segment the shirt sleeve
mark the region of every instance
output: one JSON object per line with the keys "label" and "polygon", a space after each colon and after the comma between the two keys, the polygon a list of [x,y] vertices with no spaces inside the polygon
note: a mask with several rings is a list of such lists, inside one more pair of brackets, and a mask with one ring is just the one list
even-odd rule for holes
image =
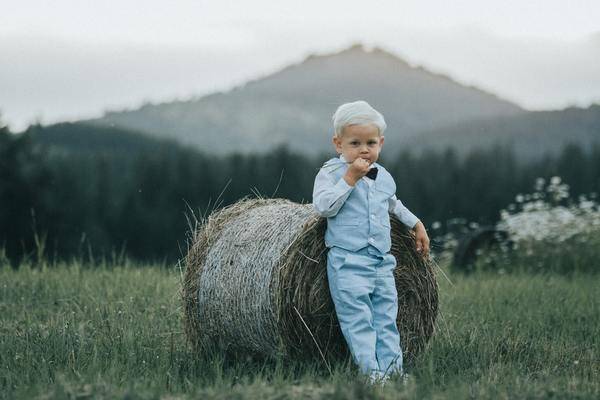
{"label": "shirt sleeve", "polygon": [[401,222],[410,228],[414,228],[414,227],[419,220],[410,210],[407,209],[399,199],[398,200],[395,194],[389,198],[389,211],[394,213],[398,217]]}
{"label": "shirt sleeve", "polygon": [[324,217],[330,217],[335,216],[346,200],[348,198],[354,187],[350,185],[341,177],[338,182],[333,182],[329,176],[327,171],[321,169],[315,179],[313,191],[313,205],[318,214]]}

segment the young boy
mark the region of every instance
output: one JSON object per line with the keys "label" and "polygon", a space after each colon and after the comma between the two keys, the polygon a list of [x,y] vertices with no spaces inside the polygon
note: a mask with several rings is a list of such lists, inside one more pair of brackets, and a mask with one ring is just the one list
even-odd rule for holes
{"label": "young boy", "polygon": [[395,197],[396,186],[393,178],[386,169],[376,162],[384,142],[383,133],[386,127],[383,116],[363,100],[341,105],[333,116],[334,132],[333,143],[339,156],[326,162],[316,175],[313,193],[313,206],[320,215],[328,218],[324,244],[329,248],[327,259],[327,273],[330,290],[341,329],[354,360],[363,374],[368,375],[371,383],[378,381],[385,382],[391,374],[403,374],[403,359],[396,319],[398,311],[398,302],[393,271],[396,266],[396,258],[389,252],[391,247],[389,211],[393,212],[404,224],[415,230],[417,251],[426,258],[429,251],[429,238],[421,221]]}

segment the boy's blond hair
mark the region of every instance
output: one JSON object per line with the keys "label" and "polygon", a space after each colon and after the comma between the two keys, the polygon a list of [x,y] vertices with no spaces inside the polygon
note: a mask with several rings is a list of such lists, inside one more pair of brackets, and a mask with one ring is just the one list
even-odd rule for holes
{"label": "boy's blond hair", "polygon": [[362,100],[343,104],[338,107],[332,118],[334,127],[334,135],[337,137],[341,137],[344,126],[355,125],[359,125],[374,124],[379,130],[379,135],[382,135],[387,126],[385,121],[383,115],[376,110],[365,101]]}

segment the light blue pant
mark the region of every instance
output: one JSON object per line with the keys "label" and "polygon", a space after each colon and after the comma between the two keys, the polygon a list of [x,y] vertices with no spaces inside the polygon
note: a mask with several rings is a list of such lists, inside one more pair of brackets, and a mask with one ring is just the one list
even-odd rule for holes
{"label": "light blue pant", "polygon": [[327,274],[331,294],[340,326],[354,360],[362,373],[369,374],[376,370],[390,374],[402,371],[403,358],[396,321],[398,309],[398,301],[393,272],[396,265],[396,258],[390,253],[382,255],[372,245],[355,252],[336,247],[330,248],[327,257]]}

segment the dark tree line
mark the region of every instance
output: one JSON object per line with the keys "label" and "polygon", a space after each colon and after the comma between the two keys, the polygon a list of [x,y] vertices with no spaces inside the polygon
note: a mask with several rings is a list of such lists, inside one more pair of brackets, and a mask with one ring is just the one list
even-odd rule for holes
{"label": "dark tree line", "polygon": [[[310,202],[314,177],[320,164],[335,154],[303,155],[292,153],[285,147],[279,147],[265,155],[232,154],[216,157],[171,143],[123,132],[114,135],[99,128],[97,133],[90,127],[62,125],[48,128],[33,125],[25,134],[13,135],[6,127],[0,128],[0,246],[14,263],[39,249],[42,240],[46,257],[63,259],[75,256],[100,257],[120,252],[139,260],[177,260],[186,248],[186,236],[189,228],[186,215],[208,213],[215,207],[228,205],[245,196],[282,197],[298,202]],[[417,157],[406,150],[395,156],[382,152],[381,162],[396,178],[398,197],[428,226],[435,221],[445,222],[458,217],[485,224],[497,221],[500,209],[512,202],[516,194],[531,192],[536,178],[558,175],[571,186],[572,195],[595,192],[600,189],[600,146],[584,150],[574,144],[565,147],[560,155],[525,165],[517,165],[512,150],[501,147],[475,151],[460,159],[451,148],[441,152],[429,152]],[[82,130],[87,131],[87,141],[81,141]]]}

